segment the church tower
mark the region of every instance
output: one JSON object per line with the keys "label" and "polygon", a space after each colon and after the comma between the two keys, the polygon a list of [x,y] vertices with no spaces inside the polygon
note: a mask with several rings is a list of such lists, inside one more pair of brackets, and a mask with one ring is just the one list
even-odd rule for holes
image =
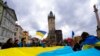
{"label": "church tower", "polygon": [[50,42],[54,41],[52,42],[56,41],[56,37],[55,30],[55,16],[51,10],[48,16],[48,25],[49,31],[48,35],[48,39]]}
{"label": "church tower", "polygon": [[97,10],[96,5],[94,5],[94,11],[96,16],[97,22],[97,35],[100,40],[100,21],[98,13],[98,8]]}

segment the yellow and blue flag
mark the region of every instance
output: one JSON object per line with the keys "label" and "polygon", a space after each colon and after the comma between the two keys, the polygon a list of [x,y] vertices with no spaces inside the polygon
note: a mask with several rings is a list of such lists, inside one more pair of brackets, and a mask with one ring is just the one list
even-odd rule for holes
{"label": "yellow and blue flag", "polygon": [[47,33],[44,31],[37,31],[36,34],[37,35],[41,37],[42,37]]}

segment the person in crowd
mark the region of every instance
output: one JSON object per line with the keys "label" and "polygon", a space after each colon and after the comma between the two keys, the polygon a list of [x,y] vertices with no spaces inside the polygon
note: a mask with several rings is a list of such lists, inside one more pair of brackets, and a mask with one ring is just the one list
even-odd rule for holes
{"label": "person in crowd", "polygon": [[13,46],[15,47],[19,47],[18,42],[18,40],[15,40]]}
{"label": "person in crowd", "polygon": [[100,50],[100,41],[96,43],[94,47],[99,50]]}
{"label": "person in crowd", "polygon": [[28,40],[26,44],[27,48],[28,47],[32,46],[32,41],[30,40]]}
{"label": "person in crowd", "polygon": [[41,40],[43,41],[40,41],[41,46],[44,48],[46,47],[45,42],[46,41]]}
{"label": "person in crowd", "polygon": [[73,48],[74,51],[80,51],[81,49],[80,44],[78,43],[76,43]]}
{"label": "person in crowd", "polygon": [[2,49],[10,48],[13,47],[13,43],[12,38],[9,38],[6,43],[3,44],[1,48]]}
{"label": "person in crowd", "polygon": [[81,50],[83,45],[82,44],[89,35],[87,32],[83,32],[81,35],[82,38],[79,42],[81,48]]}
{"label": "person in crowd", "polygon": [[72,38],[67,38],[67,45],[72,47],[73,49],[74,45],[74,42]]}
{"label": "person in crowd", "polygon": [[81,36],[82,38],[81,42],[80,40],[80,45],[82,50],[88,49],[94,47],[95,44],[100,41],[96,36],[90,35],[86,32],[83,32]]}
{"label": "person in crowd", "polygon": [[40,42],[38,38],[35,38],[34,40],[35,46],[39,46],[40,44]]}
{"label": "person in crowd", "polygon": [[26,43],[25,38],[22,38],[20,44],[19,42],[19,47],[25,47],[26,45]]}
{"label": "person in crowd", "polygon": [[68,42],[65,38],[63,41],[63,45],[66,46],[68,45]]}
{"label": "person in crowd", "polygon": [[33,38],[32,41],[31,46],[35,46],[35,43]]}
{"label": "person in crowd", "polygon": [[78,36],[74,37],[73,41],[74,39],[74,45],[73,50],[76,51],[80,51],[81,49],[79,42],[81,40],[81,36]]}
{"label": "person in crowd", "polygon": [[0,41],[0,46],[2,46],[2,43]]}

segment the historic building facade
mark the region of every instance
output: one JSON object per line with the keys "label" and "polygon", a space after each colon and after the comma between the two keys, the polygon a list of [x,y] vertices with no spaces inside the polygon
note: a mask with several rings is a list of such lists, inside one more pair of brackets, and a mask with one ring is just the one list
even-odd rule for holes
{"label": "historic building facade", "polygon": [[21,26],[16,24],[15,34],[13,35],[15,35],[15,39],[21,40],[21,39],[23,36],[23,30]]}
{"label": "historic building facade", "polygon": [[57,45],[62,45],[63,44],[62,41],[63,40],[62,35],[62,30],[55,30],[56,35],[56,39]]}
{"label": "historic building facade", "polygon": [[7,3],[5,2],[4,4],[1,0],[0,2],[0,42],[6,42],[8,40],[6,39],[13,38],[14,40],[15,27],[16,24],[15,23],[17,20],[17,18],[14,10],[8,7]]}
{"label": "historic building facade", "polygon": [[27,31],[23,31],[22,36],[22,38],[25,38],[26,44],[29,40],[29,32]]}

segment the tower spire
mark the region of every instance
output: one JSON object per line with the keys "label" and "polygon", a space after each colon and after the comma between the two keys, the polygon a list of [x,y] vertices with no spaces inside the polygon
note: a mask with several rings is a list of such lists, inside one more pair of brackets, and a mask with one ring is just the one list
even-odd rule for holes
{"label": "tower spire", "polygon": [[51,10],[49,15],[53,16],[53,12]]}
{"label": "tower spire", "polygon": [[51,10],[48,16],[49,17],[55,17],[55,16]]}
{"label": "tower spire", "polygon": [[94,5],[94,11],[96,16],[97,22],[97,27],[100,28],[100,22],[98,12],[98,8],[97,10],[96,5]]}

